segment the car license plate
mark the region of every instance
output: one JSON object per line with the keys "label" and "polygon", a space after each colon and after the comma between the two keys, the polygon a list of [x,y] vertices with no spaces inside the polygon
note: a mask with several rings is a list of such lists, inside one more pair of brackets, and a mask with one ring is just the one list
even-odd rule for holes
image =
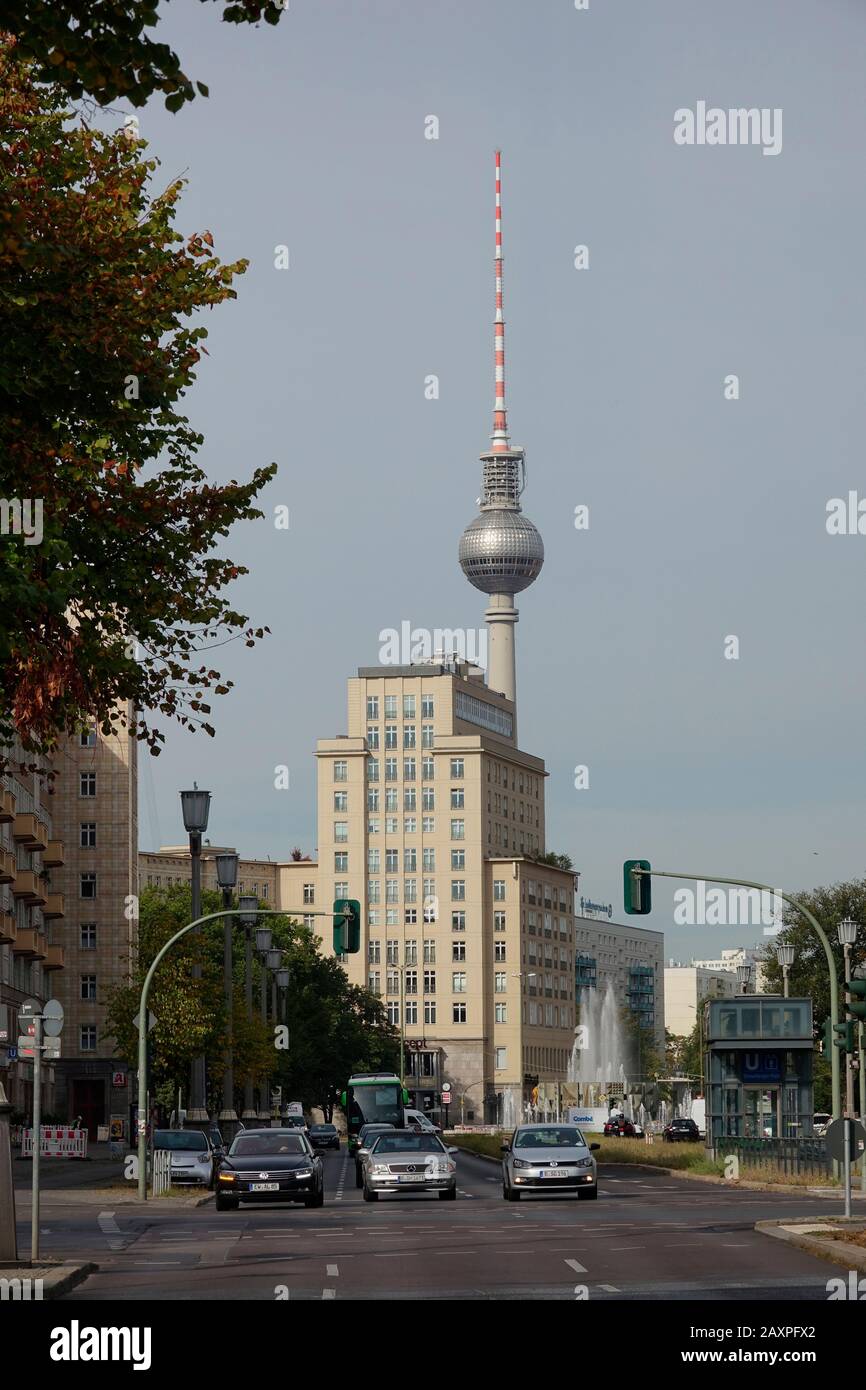
{"label": "car license plate", "polygon": [[559,1169],[555,1170],[542,1170],[540,1175],[544,1178],[563,1178],[569,1176],[568,1172],[566,1170]]}
{"label": "car license plate", "polygon": [[254,1192],[275,1191],[279,1191],[279,1183],[275,1182],[261,1183],[252,1183],[250,1186],[250,1190]]}
{"label": "car license plate", "polygon": [[418,1174],[408,1174],[398,1175],[398,1182],[412,1184],[423,1180],[424,1175],[420,1173]]}

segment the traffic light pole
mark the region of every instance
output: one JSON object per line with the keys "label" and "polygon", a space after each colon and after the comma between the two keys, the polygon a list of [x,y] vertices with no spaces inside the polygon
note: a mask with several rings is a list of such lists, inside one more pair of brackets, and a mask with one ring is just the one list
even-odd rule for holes
{"label": "traffic light pole", "polygon": [[[830,1016],[834,1030],[839,1021],[839,991],[836,964],[828,937],[814,915],[798,899],[764,883],[717,876],[655,870],[635,867],[631,870],[632,874],[695,880],[751,888],[775,894],[806,918],[818,936],[824,949],[828,965],[830,990]],[[839,1051],[838,1047],[833,1047],[831,1057],[831,1086],[833,1118],[840,1118],[842,1114],[841,1075]]]}
{"label": "traffic light pole", "polygon": [[[138,1053],[138,1113],[137,1118],[138,1196],[140,1201],[147,1201],[147,1032],[146,1024],[148,996],[155,973],[160,963],[173,946],[189,932],[211,921],[238,916],[236,909],[208,914],[192,921],[175,933],[162,947],[154,958],[143,981],[140,998],[140,1018],[142,1025],[139,1030]],[[297,910],[287,907],[276,909],[255,908],[249,915],[299,916],[324,916],[333,917],[334,913],[321,910],[311,910],[305,905]],[[34,1178],[38,1173],[38,1168],[34,1168]],[[41,1040],[41,1026],[37,1032]],[[38,1224],[36,1228],[38,1240]]]}

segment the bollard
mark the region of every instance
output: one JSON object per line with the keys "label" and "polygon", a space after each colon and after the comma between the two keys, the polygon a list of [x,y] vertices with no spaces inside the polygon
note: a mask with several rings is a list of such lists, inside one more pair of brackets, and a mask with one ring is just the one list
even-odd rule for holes
{"label": "bollard", "polygon": [[9,1117],[13,1107],[8,1103],[2,1080],[0,1080],[0,1266],[16,1265],[18,1261],[14,1190],[12,1172],[11,1138]]}

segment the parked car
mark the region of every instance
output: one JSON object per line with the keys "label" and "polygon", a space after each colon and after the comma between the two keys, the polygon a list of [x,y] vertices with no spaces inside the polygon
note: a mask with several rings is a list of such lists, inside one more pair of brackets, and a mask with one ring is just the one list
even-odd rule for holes
{"label": "parked car", "polygon": [[215,1151],[208,1135],[201,1131],[192,1129],[168,1130],[159,1129],[154,1131],[151,1150],[168,1150],[171,1154],[171,1185],[184,1184],[209,1187],[213,1184],[215,1165]]}
{"label": "parked car", "polygon": [[604,1137],[636,1137],[636,1133],[634,1124],[623,1116],[616,1115],[608,1118],[603,1127],[603,1133]]}
{"label": "parked car", "polygon": [[340,1144],[339,1132],[333,1124],[315,1124],[310,1127],[309,1136],[314,1149],[324,1149],[331,1148],[339,1150]]}
{"label": "parked car", "polygon": [[700,1142],[700,1133],[696,1122],[692,1119],[684,1117],[676,1117],[663,1129],[663,1139],[668,1142],[686,1141],[691,1142]]}
{"label": "parked car", "polygon": [[362,1160],[366,1149],[366,1143],[373,1135],[386,1131],[392,1131],[396,1129],[394,1125],[382,1122],[378,1123],[373,1122],[362,1125],[358,1133],[358,1140],[354,1155],[355,1165],[355,1185],[357,1189],[363,1186]]}
{"label": "parked car", "polygon": [[241,1201],[283,1201],[302,1202],[307,1207],[322,1207],[324,1199],[324,1165],[321,1156],[316,1154],[307,1136],[296,1127],[276,1129],[247,1130],[236,1137],[218,1167],[215,1180],[217,1211],[236,1210]]}
{"label": "parked car", "polygon": [[598,1143],[587,1144],[582,1132],[577,1126],[552,1124],[525,1124],[515,1129],[510,1141],[502,1144],[503,1157],[502,1170],[504,1200],[517,1202],[525,1190],[576,1191],[580,1199],[595,1199],[597,1195],[597,1164],[591,1153],[601,1148]]}
{"label": "parked car", "polygon": [[395,1129],[390,1133],[384,1132],[372,1137],[371,1146],[364,1149],[361,1162],[363,1197],[366,1202],[378,1201],[380,1193],[398,1191],[416,1192],[437,1191],[440,1200],[456,1200],[456,1149],[447,1149],[438,1136],[413,1129]]}

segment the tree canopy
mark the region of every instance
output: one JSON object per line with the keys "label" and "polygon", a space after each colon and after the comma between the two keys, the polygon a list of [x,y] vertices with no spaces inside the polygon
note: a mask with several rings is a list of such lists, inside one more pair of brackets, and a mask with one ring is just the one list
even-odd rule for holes
{"label": "tree canopy", "polygon": [[[154,92],[164,92],[166,108],[175,111],[198,94],[209,95],[206,84],[192,81],[181,68],[181,60],[168,44],[156,42],[145,31],[159,24],[161,0],[0,0],[0,30],[18,37],[23,56],[32,60],[37,81],[56,83],[71,99],[88,95],[103,106],[121,97],[141,107]],[[230,23],[259,23],[278,24],[289,0],[216,0],[222,4],[222,21]]]}
{"label": "tree canopy", "polygon": [[[179,409],[179,399],[194,381],[207,333],[197,314],[235,296],[233,283],[248,262],[221,263],[209,230],[183,237],[174,225],[183,181],[153,191],[157,160],[145,158],[144,141],[91,129],[81,117],[72,121],[57,88],[37,85],[14,40],[0,44],[0,498],[37,503],[42,513],[37,544],[21,533],[4,535],[0,590],[0,744],[18,734],[27,751],[45,752],[62,731],[74,732],[87,717],[108,728],[119,704],[133,704],[210,733],[208,696],[230,688],[202,653],[235,636],[251,644],[265,632],[231,607],[223,590],[245,569],[212,552],[234,522],[262,516],[253,501],[276,467],[257,468],[248,482],[210,483],[194,457],[203,440]],[[155,753],[164,736],[144,718],[137,731]]]}

